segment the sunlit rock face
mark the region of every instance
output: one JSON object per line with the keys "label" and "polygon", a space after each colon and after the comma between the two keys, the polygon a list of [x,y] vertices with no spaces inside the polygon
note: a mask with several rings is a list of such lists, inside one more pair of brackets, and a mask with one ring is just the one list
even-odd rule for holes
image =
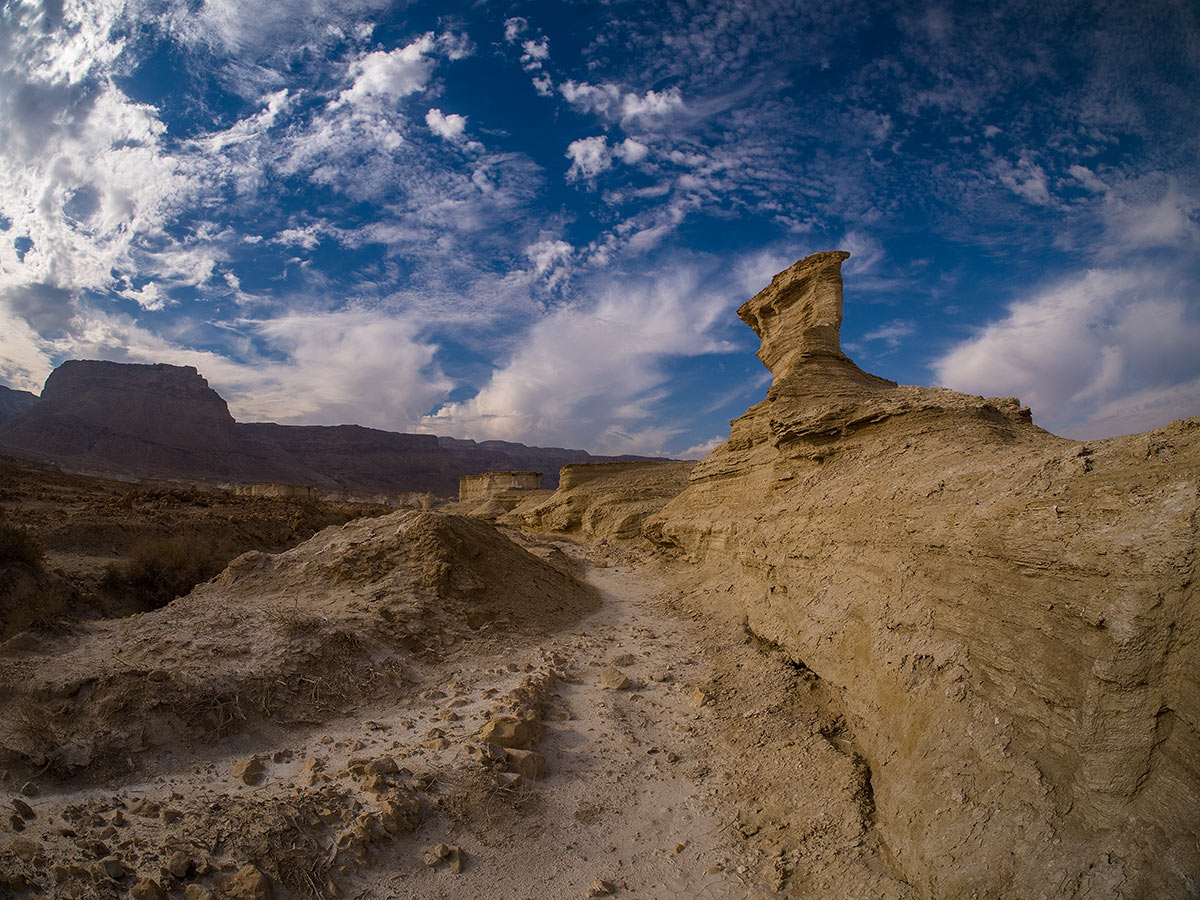
{"label": "sunlit rock face", "polygon": [[1196,541],[1200,516],[1200,419],[1182,420],[1155,432],[1088,443],[1065,440],[1036,427],[1018,400],[968,396],[943,389],[901,386],[862,372],[840,349],[843,252],[815,254],[790,267],[738,312],[763,340],[759,355],[775,376],[766,398],[733,423],[730,438],[693,469],[688,488],[646,524],[646,536],[726,576],[750,628],[835,687],[843,698],[851,738],[871,768],[876,824],[903,875],[927,897],[1193,897],[1200,864],[1194,829],[1200,813],[1200,620],[1195,589]]}

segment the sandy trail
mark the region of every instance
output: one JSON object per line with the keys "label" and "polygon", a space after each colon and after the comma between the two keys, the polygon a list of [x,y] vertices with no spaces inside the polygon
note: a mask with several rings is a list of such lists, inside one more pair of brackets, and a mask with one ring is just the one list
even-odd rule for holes
{"label": "sandy trail", "polygon": [[[590,570],[589,579],[603,593],[603,607],[573,630],[548,641],[542,650],[563,660],[568,676],[558,686],[539,748],[547,760],[547,774],[526,796],[515,812],[483,812],[480,823],[453,823],[440,816],[426,823],[418,837],[427,843],[456,843],[464,849],[467,861],[462,874],[402,864],[393,872],[372,871],[359,896],[363,898],[497,897],[548,900],[593,896],[605,885],[618,896],[646,898],[745,898],[748,873],[727,844],[724,826],[702,777],[709,748],[698,737],[695,725],[705,713],[692,702],[693,685],[709,677],[695,635],[686,620],[661,615],[652,599],[663,586],[642,568],[614,566]],[[602,686],[601,672],[613,667],[630,679],[629,689]]]}

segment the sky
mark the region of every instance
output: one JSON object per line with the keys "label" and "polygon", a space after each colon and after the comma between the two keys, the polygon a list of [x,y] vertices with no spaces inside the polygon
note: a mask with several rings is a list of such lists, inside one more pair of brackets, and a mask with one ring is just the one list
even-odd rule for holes
{"label": "sky", "polygon": [[864,369],[898,381],[1023,399],[1041,427],[1080,440],[1140,431],[1200,412],[1200,7],[1191,0],[987,3],[724,0],[472,3],[287,0],[0,0],[0,383],[37,392],[54,366],[71,357],[194,365],[226,399],[236,420],[363,426],[611,452],[699,456],[728,435],[728,422],[763,397],[770,378],[735,310],[781,270],[812,251],[848,249],[843,347]]}

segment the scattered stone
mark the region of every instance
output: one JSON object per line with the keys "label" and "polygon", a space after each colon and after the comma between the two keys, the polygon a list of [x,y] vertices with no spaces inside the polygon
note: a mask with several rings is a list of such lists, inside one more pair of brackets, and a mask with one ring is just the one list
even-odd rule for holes
{"label": "scattered stone", "polygon": [[632,683],[628,677],[618,669],[611,667],[606,667],[599,672],[598,685],[607,689],[618,690],[627,690],[632,687]]}
{"label": "scattered stone", "polygon": [[19,798],[13,798],[12,805],[16,812],[25,820],[33,820],[36,816],[34,810],[23,800]]}
{"label": "scattered stone", "polygon": [[506,748],[519,749],[527,749],[532,742],[534,733],[530,723],[511,715],[496,716],[488,722],[479,733],[479,737],[482,741]]}
{"label": "scattered stone", "polygon": [[125,877],[126,873],[126,869],[121,859],[115,856],[107,856],[100,860],[98,865],[105,875],[115,880],[119,880]]}
{"label": "scattered stone", "polygon": [[592,883],[587,896],[592,897],[606,896],[614,894],[616,889],[612,883],[598,879]]}
{"label": "scattered stone", "polygon": [[10,850],[23,861],[30,863],[42,854],[43,848],[40,842],[27,839],[20,838],[13,840],[10,844]]}
{"label": "scattered stone", "polygon": [[293,756],[293,751],[285,749],[274,751],[271,756],[272,763],[284,763],[290,761]]}
{"label": "scattered stone", "polygon": [[235,764],[232,771],[233,777],[247,785],[257,785],[262,781],[265,769],[261,760],[257,756],[252,756]]}
{"label": "scattered stone", "polygon": [[273,886],[271,881],[263,872],[253,865],[247,865],[240,869],[233,878],[231,883],[226,892],[236,900],[271,900],[273,893]]}
{"label": "scattered stone", "polygon": [[156,818],[160,811],[160,805],[145,798],[141,798],[129,806],[129,813],[146,818]]}
{"label": "scattered stone", "polygon": [[494,768],[505,764],[507,760],[504,749],[496,744],[486,742],[482,744],[472,743],[465,744],[460,751],[460,755],[466,759],[488,768]]}
{"label": "scattered stone", "polygon": [[674,853],[678,854],[682,852],[687,846],[683,843],[676,843],[674,846]]}
{"label": "scattered stone", "polygon": [[206,887],[198,884],[190,884],[185,889],[185,900],[217,900],[216,895]]}
{"label": "scattered stone", "polygon": [[157,881],[149,878],[143,878],[137,882],[131,890],[130,895],[133,900],[167,900],[167,893]]}
{"label": "scattered stone", "polygon": [[173,824],[179,821],[183,818],[183,813],[177,809],[167,807],[163,807],[160,811],[159,819],[162,824],[167,825]]}
{"label": "scattered stone", "polygon": [[9,823],[13,831],[18,832],[24,831],[26,826],[24,821],[18,814],[14,813],[10,815]]}
{"label": "scattered stone", "polygon": [[185,852],[180,850],[172,853],[167,862],[167,870],[175,877],[181,879],[188,877],[195,868],[195,861]]}
{"label": "scattered stone", "polygon": [[303,767],[306,772],[313,773],[323,771],[325,767],[325,762],[323,758],[319,757],[310,757],[306,759]]}
{"label": "scattered stone", "polygon": [[697,707],[703,707],[711,704],[711,699],[710,695],[698,687],[693,689],[691,697],[692,704]]}
{"label": "scattered stone", "polygon": [[387,792],[391,789],[391,785],[389,781],[380,775],[368,775],[360,781],[360,789],[365,792],[376,795],[381,795]]}
{"label": "scattered stone", "polygon": [[126,820],[124,814],[121,809],[115,809],[109,817],[110,824],[115,827],[120,827],[126,825]]}
{"label": "scattered stone", "polygon": [[399,771],[399,767],[395,759],[391,757],[382,757],[371,761],[366,764],[365,769],[366,774],[371,775],[385,775],[394,774]]}
{"label": "scattered stone", "polygon": [[27,797],[35,797],[39,795],[40,791],[36,783],[31,781],[24,784],[21,789],[21,794]]}
{"label": "scattered stone", "polygon": [[421,824],[422,814],[420,798],[414,793],[406,790],[397,789],[390,792],[380,800],[380,821],[386,831],[392,835],[412,832]]}
{"label": "scattered stone", "polygon": [[538,782],[544,777],[546,769],[546,761],[544,756],[532,750],[506,749],[507,767],[510,771],[518,774],[527,782]]}

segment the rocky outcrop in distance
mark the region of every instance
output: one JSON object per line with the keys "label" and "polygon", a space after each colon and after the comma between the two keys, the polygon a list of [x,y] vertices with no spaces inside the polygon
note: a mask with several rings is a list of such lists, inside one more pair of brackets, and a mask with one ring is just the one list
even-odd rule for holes
{"label": "rocky outcrop in distance", "polygon": [[24,411],[0,425],[0,453],[56,464],[75,471],[124,476],[239,483],[264,482],[309,485],[326,494],[372,495],[431,491],[441,496],[455,496],[460,476],[501,469],[544,471],[546,488],[557,487],[557,468],[570,463],[635,459],[639,457],[597,457],[579,449],[529,447],[513,442],[464,440],[425,434],[395,433],[353,425],[303,426],[235,422],[224,400],[193,367],[74,360],[63,363],[48,377],[41,399],[26,404]]}
{"label": "rocky outcrop in distance", "polygon": [[844,704],[849,734],[870,770],[875,823],[901,876],[927,898],[1195,897],[1200,869],[1200,625],[1195,584],[1200,502],[1200,418],[1139,435],[1084,443],[1038,429],[1020,402],[896,384],[861,371],[840,349],[843,252],[811,255],[783,272],[738,312],[763,341],[758,355],[774,375],[766,399],[733,422],[730,437],[692,470],[688,487],[646,523],[648,538],[711,572],[714,597],[738,604],[750,630],[832,687]]}

